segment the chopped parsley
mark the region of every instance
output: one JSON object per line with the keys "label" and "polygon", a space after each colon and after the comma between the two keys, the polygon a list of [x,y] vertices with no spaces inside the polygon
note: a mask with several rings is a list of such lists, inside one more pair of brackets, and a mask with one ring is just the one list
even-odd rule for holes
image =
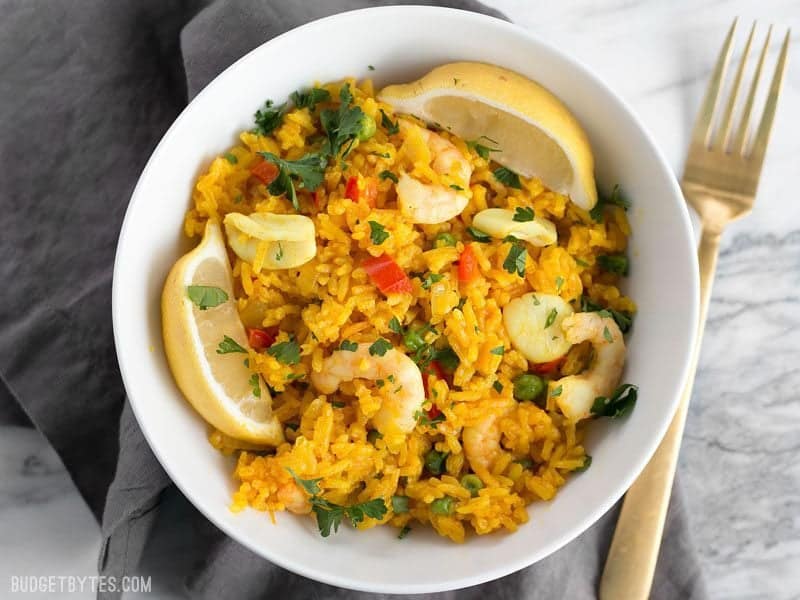
{"label": "chopped parsley", "polygon": [[504,167],[500,167],[493,172],[494,177],[501,183],[509,187],[516,189],[522,189],[521,181],[518,174]]}
{"label": "chopped parsley", "polygon": [[400,530],[398,534],[397,539],[401,540],[405,538],[411,531],[412,530],[410,526],[406,525]]}
{"label": "chopped parsley", "polygon": [[493,384],[492,386],[494,390],[498,393],[500,393],[503,391],[504,387],[497,379]]}
{"label": "chopped parsley", "polygon": [[234,203],[237,204],[241,203],[243,199],[243,195],[241,194],[237,194],[234,199]]}
{"label": "chopped parsley", "polygon": [[409,512],[409,499],[407,496],[395,495],[391,499],[392,504],[392,508],[393,512],[397,514],[401,514]]}
{"label": "chopped parsley", "polygon": [[297,108],[307,108],[311,110],[319,103],[328,101],[330,98],[330,93],[324,89],[315,87],[305,91],[295,91],[290,96],[291,100]]}
{"label": "chopped parsley", "polygon": [[379,178],[383,180],[388,179],[392,180],[394,183],[398,183],[399,179],[398,179],[397,175],[388,170],[384,170],[379,174]]}
{"label": "chopped parsley", "polygon": [[335,408],[336,408],[340,409],[345,407],[347,405],[343,402],[338,401],[334,401],[330,404]]}
{"label": "chopped parsley", "polygon": [[471,226],[466,228],[467,233],[476,241],[482,243],[489,243],[491,240],[491,236],[484,232],[474,227]]}
{"label": "chopped parsley", "polygon": [[556,387],[550,392],[550,397],[554,398],[560,396],[562,392],[564,386],[560,385]]}
{"label": "chopped parsley", "polygon": [[622,254],[616,255],[601,255],[597,257],[597,264],[605,271],[618,274],[622,276],[627,276],[629,272],[629,262],[628,257]]}
{"label": "chopped parsley", "polygon": [[274,357],[280,364],[291,365],[298,364],[300,361],[300,348],[298,343],[293,339],[290,340],[274,344],[269,348],[267,350],[267,354]]}
{"label": "chopped parsley", "polygon": [[236,342],[235,340],[228,336],[224,335],[223,341],[219,343],[218,349],[215,351],[219,354],[238,353],[247,353],[247,350]]}
{"label": "chopped parsley", "polygon": [[286,105],[282,104],[278,106],[274,106],[273,100],[267,100],[262,108],[255,113],[255,133],[263,136],[267,136],[281,124],[285,111]]}
{"label": "chopped parsley", "polygon": [[610,205],[618,206],[627,211],[630,207],[630,203],[622,194],[619,185],[615,185],[609,197],[599,195],[597,203],[589,212],[590,217],[596,222],[603,222],[603,215],[605,206]]}
{"label": "chopped parsley", "polygon": [[546,329],[550,327],[554,323],[557,316],[558,312],[556,308],[552,308],[554,309],[551,309],[547,316],[544,327]]}
{"label": "chopped parsley", "polygon": [[516,273],[521,277],[525,276],[527,254],[527,250],[523,242],[510,236],[504,241],[511,242],[511,247],[507,256],[502,265],[504,269],[511,274]]}
{"label": "chopped parsley", "polygon": [[343,518],[347,518],[354,527],[363,521],[366,516],[375,519],[382,519],[389,512],[383,499],[379,498],[349,506],[342,506],[331,502],[319,496],[321,490],[318,484],[321,479],[306,480],[299,477],[290,468],[286,468],[294,479],[310,496],[309,500],[316,517],[320,535],[327,538],[332,532],[337,532]]}
{"label": "chopped parsley", "polygon": [[535,294],[532,294],[532,299],[535,306],[539,306],[541,303],[541,302]]}
{"label": "chopped parsley", "polygon": [[600,312],[605,314],[602,316],[609,316],[614,319],[623,334],[627,333],[632,326],[633,316],[629,313],[612,309],[604,309],[583,294],[580,298],[580,310],[583,312]]}
{"label": "chopped parsley", "polygon": [[452,184],[448,187],[457,191],[463,191],[464,189],[464,188],[456,184]]}
{"label": "chopped parsley", "polygon": [[343,158],[347,156],[356,138],[361,130],[365,114],[359,107],[351,106],[353,98],[349,84],[345,84],[340,90],[340,99],[341,103],[338,110],[328,109],[323,110],[320,115],[321,124],[327,135],[327,139],[323,147],[324,154],[336,157],[344,147]]}
{"label": "chopped parsley", "polygon": [[321,153],[310,153],[297,160],[292,161],[284,160],[269,152],[259,152],[261,156],[278,167],[279,171],[278,176],[268,187],[269,193],[275,196],[286,195],[296,210],[300,210],[295,188],[295,181],[299,181],[301,187],[313,192],[323,181],[327,160]]}
{"label": "chopped parsley", "polygon": [[239,162],[238,161],[237,157],[233,154],[229,152],[223,155],[226,160],[231,164],[236,164]]}
{"label": "chopped parsley", "polygon": [[535,215],[533,208],[527,207],[517,207],[513,216],[513,221],[518,222],[525,222],[534,221]]}
{"label": "chopped parsley", "polygon": [[375,70],[375,67],[372,65],[368,65],[368,70],[373,71]]}
{"label": "chopped parsley", "polygon": [[613,337],[609,330],[607,326],[605,326],[603,332],[603,336],[605,340],[609,343],[613,343]]}
{"label": "chopped parsley", "polygon": [[557,294],[561,294],[560,293],[565,282],[564,278],[560,275],[556,277],[555,281]]}
{"label": "chopped parsley", "polygon": [[374,245],[378,245],[382,244],[388,238],[390,234],[386,232],[385,227],[381,224],[375,221],[369,221],[368,223],[370,227],[370,238]]}
{"label": "chopped parsley", "polygon": [[248,382],[251,387],[253,396],[260,398],[261,394],[260,381],[260,376],[254,372],[251,376]]}
{"label": "chopped parsley", "polygon": [[339,347],[340,350],[345,351],[355,352],[358,348],[358,343],[348,340],[343,340]]}
{"label": "chopped parsley", "polygon": [[424,280],[422,284],[422,288],[428,291],[433,284],[442,280],[444,276],[440,274],[430,273]]}
{"label": "chopped parsley", "polygon": [[442,422],[446,420],[444,413],[439,412],[435,417],[431,418],[423,411],[417,411],[413,414],[419,425],[427,427],[435,427],[436,423]]}
{"label": "chopped parsley", "polygon": [[451,347],[448,346],[435,351],[435,359],[446,371],[455,371],[460,363],[459,357]]}
{"label": "chopped parsley", "polygon": [[381,153],[374,151],[373,151],[369,154],[383,158],[387,158],[387,159],[391,157],[390,153],[387,152]]}
{"label": "chopped parsley", "polygon": [[284,252],[282,244],[278,241],[278,250],[275,255],[275,260],[278,261],[278,262],[282,260],[284,256]]}
{"label": "chopped parsley", "polygon": [[388,350],[392,348],[392,344],[387,340],[383,338],[379,338],[379,339],[369,346],[369,354],[372,356],[384,356]]}
{"label": "chopped parsley", "polygon": [[592,463],[592,457],[589,455],[585,455],[583,465],[573,470],[573,472],[577,473],[586,471],[591,465]]}
{"label": "chopped parsley", "polygon": [[431,474],[438,475],[442,473],[445,461],[449,453],[440,452],[435,450],[430,450],[425,456],[424,460],[425,466]]}
{"label": "chopped parsley", "polygon": [[501,152],[500,148],[490,147],[480,143],[480,139],[484,139],[493,144],[497,145],[497,142],[485,136],[482,136],[476,140],[468,141],[466,143],[468,148],[473,151],[486,161],[490,160],[490,153],[495,152]]}
{"label": "chopped parsley", "polygon": [[610,397],[597,397],[594,402],[591,408],[591,414],[595,416],[616,418],[621,417],[629,413],[633,408],[637,399],[638,391],[637,386],[630,384],[621,384],[613,393]]}
{"label": "chopped parsley", "polygon": [[198,285],[191,285],[187,287],[187,294],[190,300],[201,310],[206,310],[217,306],[227,301],[229,297],[227,293],[219,287]]}
{"label": "chopped parsley", "polygon": [[590,267],[590,264],[585,261],[581,259],[576,257],[574,259],[577,265],[586,268]]}
{"label": "chopped parsley", "polygon": [[381,124],[387,131],[388,135],[394,135],[399,133],[399,125],[397,121],[393,122],[391,120],[386,114],[383,109],[380,110],[381,116]]}
{"label": "chopped parsley", "polygon": [[390,320],[388,324],[389,329],[395,333],[402,334],[402,326],[399,320],[395,315]]}
{"label": "chopped parsley", "polygon": [[501,356],[504,355],[504,346],[500,346],[496,347],[489,351],[492,354]]}

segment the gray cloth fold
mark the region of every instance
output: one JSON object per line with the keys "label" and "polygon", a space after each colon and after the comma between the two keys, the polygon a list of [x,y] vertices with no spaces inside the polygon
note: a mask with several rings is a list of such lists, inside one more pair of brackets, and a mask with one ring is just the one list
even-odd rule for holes
{"label": "gray cloth fold", "polygon": [[[98,568],[105,575],[130,574],[140,560],[164,493],[175,494],[188,522],[191,560],[184,560],[188,593],[196,598],[375,598],[379,596],[324,586],[287,572],[254,555],[216,529],[176,493],[146,443],[125,400],[114,351],[110,310],[111,276],[115,246],[125,208],[140,171],[153,148],[185,103],[230,63],[268,39],[312,19],[364,6],[405,3],[358,0],[261,1],[157,0],[80,0],[58,3],[41,0],[0,0],[0,245],[0,280],[4,285],[0,307],[0,423],[34,423],[58,451],[77,486],[101,523],[104,540]],[[434,598],[593,598],[617,514],[616,507],[578,539],[536,565],[492,583],[457,592],[429,595]],[[706,598],[688,527],[685,506],[678,489],[673,495],[652,598]],[[498,15],[472,0],[454,0],[434,3]]]}

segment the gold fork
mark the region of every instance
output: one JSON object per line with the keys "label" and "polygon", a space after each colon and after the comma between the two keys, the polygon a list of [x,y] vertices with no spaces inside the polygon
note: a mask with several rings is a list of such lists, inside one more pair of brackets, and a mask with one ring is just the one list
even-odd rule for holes
{"label": "gold fork", "polygon": [[759,80],[769,45],[772,27],[769,28],[737,129],[732,128],[739,90],[756,27],[754,23],[744,48],[741,61],[734,77],[730,95],[716,127],[715,120],[737,26],[738,18],[730,28],[719,56],[694,127],[681,185],[685,198],[701,217],[702,231],[698,253],[700,277],[700,321],[689,373],[677,412],[657,451],[626,495],[605,565],[599,589],[600,600],[645,600],[649,595],[656,564],[690,397],[710,298],[722,231],[728,223],[751,212],[786,67],[790,35],[790,30],[784,40],[758,128],[752,141],[749,135],[749,125]]}

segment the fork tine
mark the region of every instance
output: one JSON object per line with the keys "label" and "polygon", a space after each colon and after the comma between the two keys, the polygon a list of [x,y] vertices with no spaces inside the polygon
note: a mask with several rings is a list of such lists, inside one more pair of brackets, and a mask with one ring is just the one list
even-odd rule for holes
{"label": "fork tine", "polygon": [[723,151],[727,148],[733,115],[748,56],[752,43],[756,27],[756,22],[754,22],[751,28],[745,47],[743,51],[728,102],[724,112],[714,146],[721,148]]}
{"label": "fork tine", "polygon": [[770,24],[766,37],[754,75],[748,96],[732,148],[732,152],[744,155],[745,148],[748,140],[749,126],[751,114],[762,70],[768,50],[771,38],[772,28]]}
{"label": "fork tine", "polygon": [[776,111],[778,98],[786,68],[791,30],[788,30],[784,40],[770,87],[769,92],[757,132],[750,158],[755,161],[759,162],[763,161],[773,122]]}
{"label": "fork tine", "polygon": [[712,128],[713,117],[719,99],[720,91],[729,59],[733,40],[738,21],[738,16],[731,26],[716,64],[692,133],[691,145],[700,145],[707,147]]}

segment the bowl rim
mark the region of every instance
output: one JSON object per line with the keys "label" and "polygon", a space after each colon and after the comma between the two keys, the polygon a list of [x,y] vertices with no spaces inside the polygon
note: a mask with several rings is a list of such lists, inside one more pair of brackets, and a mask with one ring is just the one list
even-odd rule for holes
{"label": "bowl rim", "polygon": [[[120,269],[122,249],[130,228],[130,215],[136,203],[140,201],[140,187],[155,164],[166,142],[199,98],[225,83],[226,78],[243,64],[255,59],[260,50],[300,31],[337,26],[338,22],[356,18],[366,13],[425,13],[456,18],[500,29],[510,34],[523,37],[569,64],[578,74],[600,88],[623,109],[642,134],[643,141],[652,153],[658,166],[668,177],[670,193],[678,202],[678,215],[689,240],[695,240],[687,206],[676,178],[664,155],[636,113],[627,103],[584,63],[523,27],[503,19],[467,10],[436,6],[412,5],[396,5],[365,8],[337,13],[298,26],[260,44],[235,61],[210,81],[183,109],[160,139],[147,161],[131,194],[118,239],[112,277],[112,321],[117,359],[126,394],[136,420],[149,447],[171,481],[202,514],[227,535],[259,556],[283,568],[313,580],[358,591],[395,594],[408,593],[428,593],[460,589],[494,580],[527,567],[552,554],[582,534],[611,508],[630,487],[652,457],[671,423],[679,404],[682,389],[688,375],[692,358],[692,348],[688,349],[675,382],[666,416],[650,438],[647,450],[640,455],[634,467],[605,501],[597,504],[561,536],[550,541],[537,553],[523,555],[503,565],[438,584],[365,584],[346,575],[328,573],[284,559],[267,548],[242,538],[223,521],[216,518],[214,510],[184,488],[179,477],[175,476],[159,450],[158,443],[140,417],[141,405],[135,399],[135,377],[123,358],[124,346],[120,336],[118,324],[123,318],[119,311],[120,299],[124,291],[120,284],[122,276]],[[689,252],[693,266],[690,275],[690,340],[696,340],[699,315],[699,276],[696,251]]]}

